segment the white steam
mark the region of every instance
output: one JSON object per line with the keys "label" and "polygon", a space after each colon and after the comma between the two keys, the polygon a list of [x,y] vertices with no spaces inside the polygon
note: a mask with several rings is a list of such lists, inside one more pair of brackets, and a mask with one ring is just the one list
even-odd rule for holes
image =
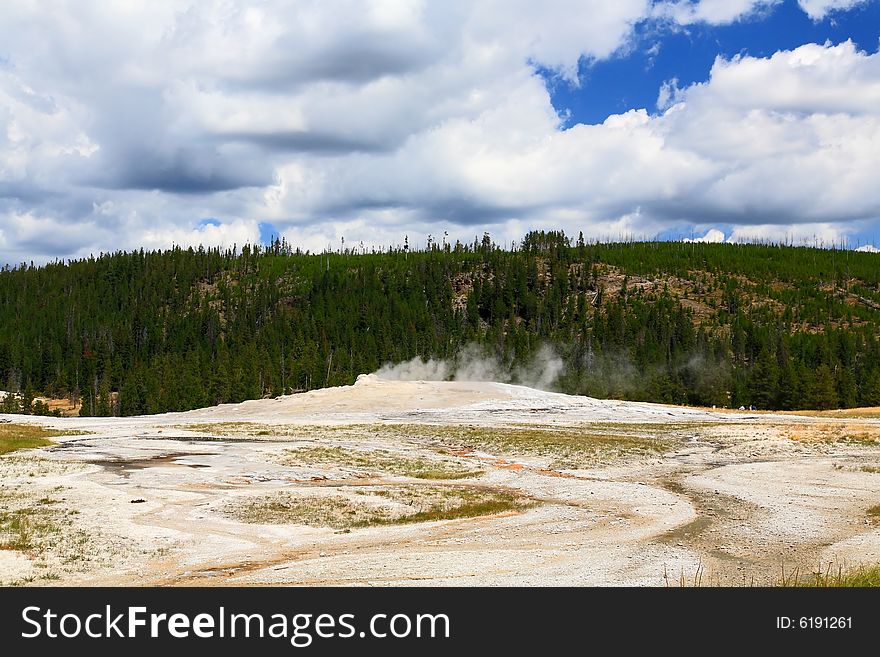
{"label": "white steam", "polygon": [[450,362],[443,360],[433,360],[423,361],[419,356],[408,361],[395,364],[387,363],[374,373],[379,377],[388,380],[413,381],[442,381],[451,379]]}
{"label": "white steam", "polygon": [[565,366],[561,357],[548,345],[542,345],[525,363],[514,365],[502,362],[498,357],[489,354],[477,345],[471,344],[461,349],[453,359],[426,360],[416,357],[408,361],[396,364],[386,363],[375,374],[380,378],[388,380],[413,381],[443,381],[447,380],[462,381],[485,381],[505,383],[513,383],[543,390],[550,390],[563,371]]}

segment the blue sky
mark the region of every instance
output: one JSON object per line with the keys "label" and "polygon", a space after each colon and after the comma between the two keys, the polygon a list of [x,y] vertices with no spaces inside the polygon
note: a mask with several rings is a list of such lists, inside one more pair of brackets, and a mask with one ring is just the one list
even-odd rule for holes
{"label": "blue sky", "polygon": [[541,70],[550,91],[554,108],[571,116],[568,123],[601,123],[609,115],[640,108],[656,111],[658,91],[663,83],[675,78],[682,87],[706,80],[717,56],[729,58],[742,54],[765,58],[780,50],[789,50],[807,43],[842,42],[850,39],[862,50],[876,52],[880,38],[880,3],[873,2],[829,14],[820,20],[812,20],[798,5],[797,0],[784,0],[780,4],[772,6],[730,24],[718,25],[699,23],[687,26],[668,25],[660,26],[648,21],[637,25],[633,42],[620,55],[598,61],[582,58],[579,62],[579,84],[574,85],[558,78],[553,71]]}
{"label": "blue sky", "polygon": [[305,250],[351,245],[425,244],[429,235],[468,242],[487,230],[498,243],[511,244],[533,229],[560,229],[594,239],[786,240],[794,243],[863,245],[880,241],[880,66],[880,0],[356,0],[179,0],[115,3],[87,0],[46,8],[42,3],[11,0],[0,4],[0,263],[38,262],[124,249],[265,242],[276,235]]}
{"label": "blue sky", "polygon": [[[636,26],[632,43],[616,56],[598,61],[582,57],[578,63],[578,78],[576,84],[562,79],[552,70],[538,68],[547,85],[554,108],[566,118],[565,125],[601,123],[610,115],[641,108],[656,113],[665,109],[657,106],[659,89],[668,81],[675,80],[679,88],[706,81],[717,56],[729,59],[739,56],[768,57],[781,50],[792,50],[804,44],[840,43],[850,39],[861,51],[876,52],[880,43],[880,2],[866,2],[844,11],[834,11],[819,19],[812,19],[801,8],[796,0],[782,1],[729,24],[660,25],[647,21]],[[863,229],[852,231],[847,237],[853,246],[868,244],[880,245],[880,224],[875,223]],[[673,225],[655,235],[659,239],[697,238],[692,225]],[[719,224],[718,228],[728,232],[733,228],[728,224]]]}

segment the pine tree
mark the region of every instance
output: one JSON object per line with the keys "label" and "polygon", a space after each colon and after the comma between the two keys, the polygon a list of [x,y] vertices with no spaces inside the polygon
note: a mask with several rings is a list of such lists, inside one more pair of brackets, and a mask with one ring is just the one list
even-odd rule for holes
{"label": "pine tree", "polygon": [[837,395],[839,407],[844,408],[851,408],[856,406],[858,402],[858,391],[854,374],[848,367],[841,367],[838,372],[837,379]]}
{"label": "pine tree", "polygon": [[880,406],[880,369],[875,369],[870,371],[861,388],[859,401],[862,406],[873,407]]}
{"label": "pine tree", "polygon": [[26,385],[21,393],[20,404],[20,412],[24,414],[31,414],[33,411],[33,405],[35,398],[35,393],[33,385],[29,378]]}
{"label": "pine tree", "polygon": [[816,370],[809,385],[809,407],[821,410],[827,410],[839,407],[834,375],[829,366],[825,364],[821,364]]}
{"label": "pine tree", "polygon": [[779,395],[778,390],[779,372],[775,357],[765,350],[759,354],[755,364],[751,369],[749,380],[750,405],[754,405],[760,409],[772,408]]}

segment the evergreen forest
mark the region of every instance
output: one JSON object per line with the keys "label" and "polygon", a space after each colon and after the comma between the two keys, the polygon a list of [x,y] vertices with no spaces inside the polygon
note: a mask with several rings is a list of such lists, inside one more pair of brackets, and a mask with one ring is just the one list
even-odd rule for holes
{"label": "evergreen forest", "polygon": [[416,250],[405,245],[372,252],[354,249],[312,254],[278,240],[267,246],[123,252],[41,266],[24,264],[0,270],[0,388],[11,392],[0,405],[5,412],[47,412],[38,395],[80,401],[80,415],[131,415],[181,410],[353,383],[357,375],[414,358],[450,359],[473,345],[513,370],[543,349],[551,349],[565,363],[552,389],[598,397],[681,404],[772,409],[826,409],[880,405],[880,255],[842,250],[759,244],[750,245],[660,242],[596,244],[552,232],[531,232],[513,248],[500,248],[485,234],[471,244],[428,242],[428,248]]}

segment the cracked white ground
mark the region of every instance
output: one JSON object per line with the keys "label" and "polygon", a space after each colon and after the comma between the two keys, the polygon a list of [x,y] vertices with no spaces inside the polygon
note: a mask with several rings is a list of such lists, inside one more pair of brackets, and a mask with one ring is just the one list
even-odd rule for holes
{"label": "cracked white ground", "polygon": [[[864,417],[713,413],[671,406],[595,400],[494,383],[400,382],[365,376],[352,386],[174,414],[132,418],[3,418],[80,433],[56,438],[57,446],[0,456],[0,482],[6,503],[29,509],[50,508],[52,522],[34,526],[31,545],[0,551],[0,583],[22,585],[645,585],[778,583],[783,566],[788,573],[880,563],[880,527],[870,509],[880,504],[880,420]],[[442,496],[445,486],[477,495],[503,494],[524,503],[499,512],[440,520],[345,524],[345,517],[327,525],[306,513],[267,520],[240,512],[248,504],[287,496],[308,502],[328,495],[340,504],[369,502],[398,516],[407,507],[382,497],[391,489]],[[414,477],[405,467],[432,463],[472,475],[458,480]]]}

